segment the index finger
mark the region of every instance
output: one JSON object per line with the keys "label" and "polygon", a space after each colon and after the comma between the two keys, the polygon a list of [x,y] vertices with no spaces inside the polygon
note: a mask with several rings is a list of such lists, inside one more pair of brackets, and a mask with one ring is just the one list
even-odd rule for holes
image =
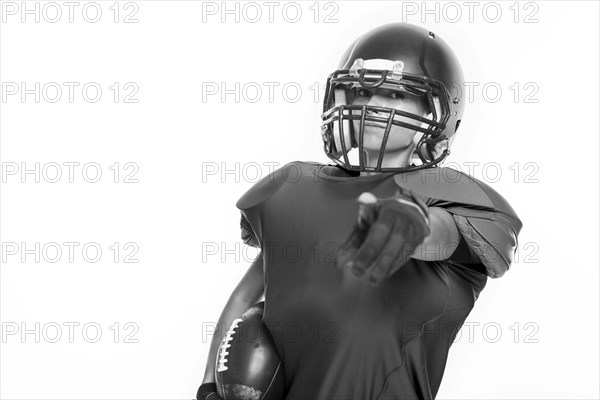
{"label": "index finger", "polygon": [[348,263],[355,258],[354,257],[364,240],[368,232],[368,228],[361,228],[358,222],[356,222],[353,227],[351,233],[344,243],[339,247],[337,255],[337,267],[350,267],[353,265]]}

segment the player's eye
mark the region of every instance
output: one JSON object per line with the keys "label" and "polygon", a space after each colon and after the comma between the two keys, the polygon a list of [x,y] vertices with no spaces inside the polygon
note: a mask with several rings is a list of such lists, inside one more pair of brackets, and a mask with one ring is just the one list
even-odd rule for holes
{"label": "player's eye", "polygon": [[365,89],[359,89],[357,93],[358,96],[361,97],[370,97],[371,94],[370,91],[369,91]]}
{"label": "player's eye", "polygon": [[405,98],[405,94],[399,91],[392,91],[391,93],[390,91],[389,97],[393,99],[400,100],[404,100]]}

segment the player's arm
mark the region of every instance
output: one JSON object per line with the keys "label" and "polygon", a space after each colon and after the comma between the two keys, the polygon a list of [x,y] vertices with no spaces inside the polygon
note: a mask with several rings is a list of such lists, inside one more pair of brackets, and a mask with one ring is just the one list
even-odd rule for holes
{"label": "player's arm", "polygon": [[461,239],[459,231],[451,214],[442,208],[436,207],[428,207],[430,233],[421,244],[417,246],[411,258],[426,261],[438,261],[448,259],[455,251]]}
{"label": "player's arm", "polygon": [[338,267],[351,268],[356,276],[362,276],[368,269],[370,282],[376,286],[384,279],[392,275],[411,258],[415,258],[430,261],[446,259],[450,257],[460,242],[459,232],[451,215],[444,210],[436,207],[427,207],[425,203],[409,191],[405,194],[400,193],[390,198],[378,199],[370,193],[363,193],[359,198],[359,212],[358,221],[345,243],[340,247],[337,260]]}
{"label": "player's arm", "polygon": [[221,313],[216,330],[213,336],[209,352],[204,376],[203,383],[215,382],[215,361],[219,345],[227,329],[232,324],[233,320],[243,314],[249,308],[253,305],[263,300],[264,294],[263,265],[263,258],[261,251],[233,291]]}

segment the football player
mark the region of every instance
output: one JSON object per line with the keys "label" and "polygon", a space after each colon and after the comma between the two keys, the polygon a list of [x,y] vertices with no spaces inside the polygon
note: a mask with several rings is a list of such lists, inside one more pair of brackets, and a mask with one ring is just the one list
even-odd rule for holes
{"label": "football player", "polygon": [[[240,198],[242,240],[262,250],[233,293],[220,318],[224,326],[265,295],[264,321],[272,334],[285,369],[286,400],[307,399],[435,399],[440,386],[450,347],[489,278],[499,278],[510,268],[522,223],[506,200],[486,184],[457,170],[441,167],[460,124],[466,100],[460,87],[464,81],[460,64],[450,47],[432,31],[405,23],[394,23],[369,31],[354,41],[346,51],[337,70],[329,76],[324,100],[322,132],[325,153],[334,163],[291,162],[261,180]],[[214,365],[209,361],[198,398],[211,399],[214,394]],[[216,331],[210,354],[214,356],[223,332]]]}

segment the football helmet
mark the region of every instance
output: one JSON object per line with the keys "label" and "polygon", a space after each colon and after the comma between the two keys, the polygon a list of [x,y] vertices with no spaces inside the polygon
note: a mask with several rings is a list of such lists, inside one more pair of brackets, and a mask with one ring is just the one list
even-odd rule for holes
{"label": "football helmet", "polygon": [[[439,36],[424,28],[405,23],[393,23],[379,27],[364,34],[354,41],[344,54],[337,69],[328,77],[323,104],[322,123],[322,136],[325,154],[338,165],[347,170],[371,172],[403,172],[435,166],[448,157],[450,140],[459,127],[465,106],[463,73],[458,60],[452,50]],[[355,91],[363,89],[373,90],[377,88],[408,92],[413,95],[424,96],[429,114],[425,116],[391,108],[368,105],[352,105],[351,97]],[[392,126],[399,126],[422,133],[415,146],[412,161],[416,162],[407,167],[381,167],[385,149]],[[376,167],[365,165],[363,143],[365,122],[376,122],[384,129],[383,138]],[[354,147],[358,149],[358,164],[348,156]],[[355,125],[360,127],[357,136]]]}

